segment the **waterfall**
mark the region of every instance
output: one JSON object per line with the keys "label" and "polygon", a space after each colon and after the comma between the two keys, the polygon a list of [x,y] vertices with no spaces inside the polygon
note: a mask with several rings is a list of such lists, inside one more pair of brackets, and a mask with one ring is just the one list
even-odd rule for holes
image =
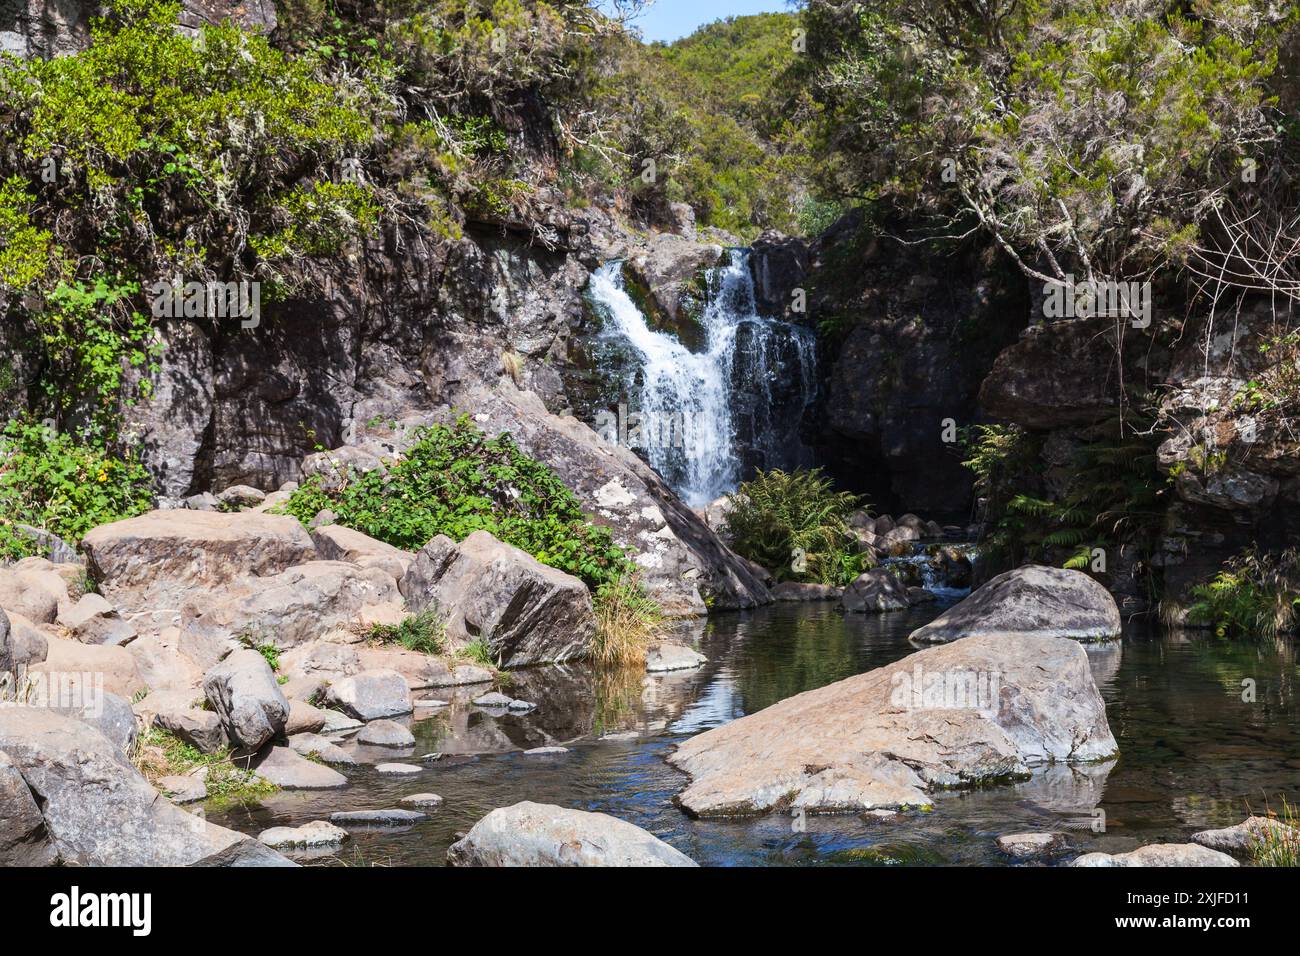
{"label": "waterfall", "polygon": [[611,414],[596,426],[607,438],[635,447],[687,503],[698,507],[733,489],[756,468],[791,467],[807,464],[810,457],[797,438],[799,421],[816,392],[816,341],[810,329],[757,315],[747,250],[734,249],[707,275],[707,300],[699,320],[705,337],[701,351],[691,351],[669,332],[653,329],[624,288],[621,261],[608,262],[591,276],[588,295],[605,322],[599,335],[633,351],[633,369],[621,384],[628,402],[616,418]]}

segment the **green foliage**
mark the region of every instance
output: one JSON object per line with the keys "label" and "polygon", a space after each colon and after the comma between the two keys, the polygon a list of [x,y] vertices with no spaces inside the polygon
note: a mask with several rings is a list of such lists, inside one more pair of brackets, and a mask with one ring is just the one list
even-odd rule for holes
{"label": "green foliage", "polygon": [[407,550],[418,550],[439,533],[460,541],[475,530],[482,530],[533,555],[540,561],[581,578],[593,590],[630,570],[632,563],[623,549],[614,544],[608,529],[588,522],[576,497],[550,469],[525,455],[507,433],[489,439],[464,416],[452,424],[421,429],[412,445],[386,471],[344,475],[342,490],[327,490],[318,475],[306,480],[282,508],[306,524],[323,508],[335,512],[338,523]]}
{"label": "green foliage", "polygon": [[1192,603],[1186,609],[1188,623],[1210,626],[1218,637],[1257,637],[1272,638],[1281,632],[1290,631],[1295,626],[1297,609],[1300,605],[1300,556],[1294,548],[1278,554],[1260,553],[1252,547],[1229,560],[1213,578],[1191,590]]}
{"label": "green foliage", "polygon": [[1253,831],[1249,848],[1252,862],[1257,866],[1294,868],[1300,866],[1300,811],[1283,796],[1281,803],[1281,810],[1278,814],[1268,811],[1265,815],[1273,825],[1261,827]]}
{"label": "green foliage", "polygon": [[[1017,426],[979,425],[965,436],[968,459],[962,463],[976,474],[975,493],[986,500],[985,524],[988,529],[984,545],[990,554],[1016,565],[1028,560],[1050,560],[1074,570],[1090,570],[1095,548],[1111,553],[1117,545],[1129,542],[1146,548],[1161,523],[1162,507],[1159,498],[1164,482],[1156,470],[1154,445],[1149,437],[1131,431],[1124,439],[1098,437],[1077,447],[1064,488],[1048,497],[1041,487],[1041,442]],[[1102,426],[1103,435],[1113,432],[1111,426]]]}
{"label": "green foliage", "polygon": [[1240,185],[1240,159],[1272,150],[1281,128],[1274,111],[1278,53],[1293,38],[1297,10],[1264,3],[1212,0],[1188,6],[1157,0],[1105,0],[1085,5],[1039,0],[999,0],[974,7],[956,0],[889,0],[868,5],[842,0],[809,0],[805,13],[810,53],[793,66],[794,79],[806,85],[813,108],[806,112],[824,161],[816,166],[827,192],[859,199],[888,194],[912,199],[937,234],[956,236],[978,227],[995,236],[1026,272],[1148,278],[1152,268],[1185,255],[1221,205],[1219,197]]}
{"label": "green foliage", "polygon": [[497,663],[486,640],[482,638],[478,638],[464,646],[458,654],[466,660],[484,667],[495,668]]}
{"label": "green foliage", "polygon": [[248,767],[232,760],[232,751],[228,748],[212,754],[203,753],[170,732],[152,726],[137,738],[134,760],[138,768],[154,783],[164,776],[185,775],[200,769],[208,770],[204,781],[209,797],[216,805],[255,802],[278,791],[278,787],[258,777]]}
{"label": "green foliage", "polygon": [[[725,524],[736,552],[772,571],[779,580],[801,580],[840,585],[849,583],[866,568],[865,557],[847,523],[848,516],[862,505],[854,494],[833,491],[833,483],[818,470],[787,472],[777,470],[759,471],[752,480],[741,484],[733,496]],[[795,571],[793,564],[801,555],[806,570]]]}
{"label": "green foliage", "polygon": [[280,667],[280,650],[272,641],[259,639],[255,634],[247,633],[239,636],[240,643],[244,646],[255,651],[261,655],[273,672],[278,671]]}
{"label": "green foliage", "polygon": [[446,638],[445,623],[436,609],[430,608],[405,618],[397,625],[375,625],[371,630],[369,636],[371,640],[381,643],[395,643],[409,650],[431,655],[442,654],[446,648]]}
{"label": "green foliage", "polygon": [[72,543],[78,542],[92,527],[145,512],[152,506],[148,475],[135,460],[115,457],[95,448],[80,444],[70,435],[53,432],[38,423],[10,422],[0,433],[0,557],[16,558],[36,553],[33,543],[13,526],[18,522],[46,530]]}

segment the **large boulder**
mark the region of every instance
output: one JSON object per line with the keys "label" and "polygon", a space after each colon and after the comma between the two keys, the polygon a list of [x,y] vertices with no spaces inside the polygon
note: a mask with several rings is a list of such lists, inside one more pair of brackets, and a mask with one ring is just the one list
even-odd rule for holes
{"label": "large boulder", "polygon": [[[129,758],[91,725],[43,708],[0,708],[0,750],[18,771],[40,808],[48,837],[63,865],[96,866],[169,866],[194,864],[221,853],[227,863],[240,862],[245,844],[258,847],[255,841],[183,811],[154,790],[130,763]],[[258,853],[256,857],[264,863],[284,862],[279,856]]]}
{"label": "large boulder", "polygon": [[687,812],[702,816],[744,815],[785,807],[812,812],[858,812],[872,808],[929,805],[928,788],[978,784],[1027,774],[1031,766],[1053,762],[1093,761],[1115,754],[1116,747],[1084,648],[1072,642],[1024,634],[981,635],[910,655],[892,664],[797,696],[686,741],[668,760],[693,778],[678,800]]}
{"label": "large boulder", "polygon": [[495,809],[478,821],[465,837],[448,848],[448,862],[456,866],[532,867],[567,867],[596,866],[632,867],[697,866],[691,859],[639,827],[608,815],[524,801],[508,807]]}
{"label": "large boulder", "polygon": [[1117,333],[1122,324],[1110,317],[1035,324],[1024,331],[1019,341],[1001,352],[980,388],[979,404],[989,415],[1034,429],[1093,424],[1117,412],[1122,379]]}
{"label": "large boulder", "polygon": [[99,594],[89,593],[82,596],[76,603],[65,606],[58,614],[57,623],[68,630],[74,638],[84,643],[102,645],[125,645],[135,640],[137,636],[135,628],[119,616],[115,608]]}
{"label": "large boulder", "polygon": [[881,613],[908,609],[910,605],[908,588],[898,576],[883,568],[875,568],[860,575],[845,589],[841,597],[841,606],[848,612]]}
{"label": "large boulder", "polygon": [[26,558],[11,567],[0,567],[0,607],[24,617],[36,624],[47,624],[55,622],[61,607],[69,606],[70,600],[66,581],[53,564],[41,558]]}
{"label": "large boulder", "polygon": [[1151,844],[1126,853],[1112,854],[1097,852],[1085,854],[1070,862],[1071,867],[1237,867],[1240,863],[1226,854],[1197,844]]}
{"label": "large boulder", "polygon": [[445,616],[449,636],[460,641],[485,640],[499,665],[506,668],[584,658],[596,627],[591,598],[586,586],[577,578],[543,564],[523,551],[500,541],[482,529],[471,534],[460,545],[439,534],[420,551],[400,586],[412,611],[435,607]]}
{"label": "large boulder", "polygon": [[771,602],[770,593],[750,565],[724,545],[715,532],[671,490],[661,477],[630,449],[605,441],[591,428],[573,416],[551,414],[537,395],[514,388],[508,381],[493,388],[476,387],[455,392],[455,406],[475,409],[475,424],[491,436],[507,430],[525,453],[549,466],[577,496],[594,521],[609,528],[617,544],[633,549],[643,587],[669,617],[704,616],[710,608],[720,610],[747,608]]}
{"label": "large boulder", "polygon": [[53,864],[57,859],[57,852],[48,839],[40,809],[20,773],[6,754],[0,751],[0,866],[44,866]]}
{"label": "large boulder", "polygon": [[942,643],[973,636],[1014,633],[1088,641],[1108,640],[1119,636],[1121,631],[1120,615],[1115,600],[1103,586],[1082,572],[1038,565],[1027,565],[994,577],[930,623],[912,632],[910,640],[928,643]]}
{"label": "large boulder", "polygon": [[319,638],[330,631],[356,623],[366,608],[401,603],[396,580],[388,572],[337,561],[312,561],[269,576],[244,578],[221,596],[199,595],[184,602],[181,613],[182,648],[205,662],[220,656],[240,636],[249,636],[284,649]]}
{"label": "large boulder", "polygon": [[379,669],[363,671],[334,682],[327,691],[327,703],[360,720],[367,721],[407,714],[413,710],[412,700],[407,682],[401,674],[392,670]]}
{"label": "large boulder", "polygon": [[1221,852],[1247,854],[1270,837],[1275,841],[1293,844],[1300,843],[1300,829],[1276,819],[1267,817],[1252,816],[1241,823],[1225,828],[1200,831],[1193,834],[1190,839],[1195,843]]}
{"label": "large boulder", "polygon": [[284,731],[289,713],[289,706],[267,661],[258,651],[246,649],[232,653],[205,676],[203,686],[207,700],[220,719],[231,741],[249,752],[255,752]]}
{"label": "large boulder", "polygon": [[31,664],[43,661],[47,652],[47,638],[26,620],[14,615],[13,620],[0,608],[0,681],[4,681],[6,673],[15,682],[21,678]]}
{"label": "large boulder", "polygon": [[342,561],[368,568],[380,568],[399,581],[415,557],[413,554],[368,536],[361,532],[336,524],[319,526],[310,532],[320,560]]}
{"label": "large boulder", "polygon": [[216,753],[227,747],[229,742],[223,721],[214,711],[200,708],[204,700],[201,690],[165,689],[153,691],[133,705],[133,710],[145,728],[156,727],[169,732],[203,753]]}
{"label": "large boulder", "polygon": [[89,699],[100,690],[110,692],[129,700],[147,688],[133,656],[127,648],[119,646],[83,644],[77,641],[47,636],[45,660],[29,665],[29,676],[35,681],[56,681],[62,692],[79,695],[79,699]]}
{"label": "large boulder", "polygon": [[254,512],[226,513],[176,509],[153,512],[94,528],[83,540],[90,572],[105,597],[143,631],[142,623],[155,629],[177,622],[181,606],[198,591],[220,588],[233,579],[245,575],[269,576],[316,558],[312,540],[297,519]]}

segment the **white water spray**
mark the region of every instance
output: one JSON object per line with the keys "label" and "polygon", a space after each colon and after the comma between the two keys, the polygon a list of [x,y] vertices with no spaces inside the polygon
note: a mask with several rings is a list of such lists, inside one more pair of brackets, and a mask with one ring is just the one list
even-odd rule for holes
{"label": "white water spray", "polygon": [[607,318],[601,336],[621,340],[636,351],[639,363],[632,381],[626,382],[639,440],[630,442],[644,453],[648,461],[689,504],[698,507],[735,488],[745,470],[738,456],[738,431],[743,431],[749,455],[765,468],[784,463],[798,446],[797,435],[785,434],[776,426],[777,394],[787,377],[797,376],[795,421],[815,396],[815,337],[806,328],[761,317],[756,312],[752,279],[745,250],[731,250],[725,263],[710,271],[707,303],[700,318],[705,335],[703,351],[692,352],[670,333],[653,330],[624,288],[620,261],[608,263],[593,273],[588,293]]}

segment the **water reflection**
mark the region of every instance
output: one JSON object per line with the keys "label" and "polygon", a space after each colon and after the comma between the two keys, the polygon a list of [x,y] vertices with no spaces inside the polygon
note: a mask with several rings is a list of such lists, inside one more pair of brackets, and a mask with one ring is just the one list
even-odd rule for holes
{"label": "water reflection", "polygon": [[[663,761],[678,741],[787,697],[891,662],[916,650],[906,636],[940,612],[936,606],[888,615],[843,615],[830,605],[789,605],[727,615],[694,624],[691,632],[710,664],[697,670],[650,676],[636,671],[594,676],[585,666],[519,671],[507,692],[538,704],[529,715],[492,715],[468,702],[478,691],[451,694],[451,707],[410,720],[417,746],[401,753],[344,742],[360,763],[343,769],[352,785],[339,791],[278,794],[263,806],[224,811],[213,819],[249,832],[322,818],[333,810],[389,807],[405,794],[431,790],[445,797],[445,806],[408,832],[360,832],[340,856],[353,863],[442,865],[448,844],[490,809],[526,799],[604,811],[641,825],[706,865],[872,864],[879,865],[1004,863],[993,842],[1002,833],[1062,829],[1079,850],[1123,851],[1148,842],[1185,841],[1193,830],[1239,822],[1248,808],[1293,800],[1300,785],[1300,744],[1296,720],[1297,661],[1290,645],[1227,643],[1199,633],[1125,634],[1122,642],[1086,648],[1121,752],[1117,760],[1085,767],[1045,767],[1020,783],[938,794],[933,813],[903,813],[887,821],[869,816],[809,817],[802,826],[783,815],[729,822],[689,820],[671,804],[686,779]],[[418,759],[435,751],[443,755],[412,777],[394,778],[374,772],[376,760]],[[526,748],[567,745],[569,753],[543,757],[523,755]],[[1101,810],[1106,831],[1092,832]]]}

